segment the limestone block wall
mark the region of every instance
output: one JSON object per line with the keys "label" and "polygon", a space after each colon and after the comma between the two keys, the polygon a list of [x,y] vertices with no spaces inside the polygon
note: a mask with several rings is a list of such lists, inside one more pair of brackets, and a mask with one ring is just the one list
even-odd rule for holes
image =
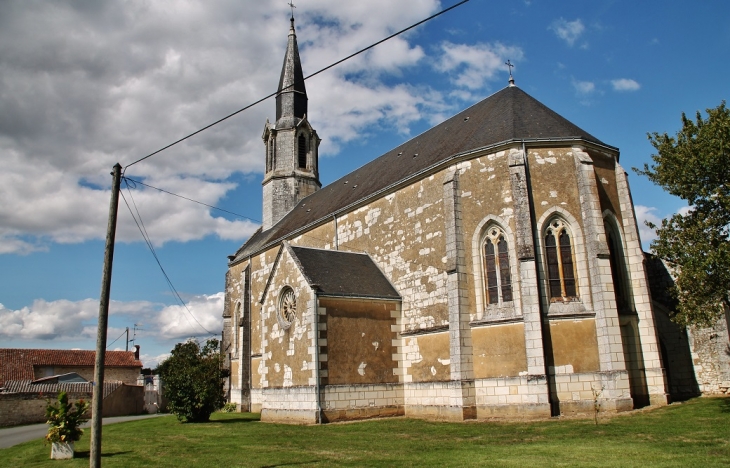
{"label": "limestone block wall", "polygon": [[476,409],[472,406],[465,406],[465,400],[473,400],[477,394],[471,381],[446,381],[444,382],[435,382],[407,383],[403,385],[403,390],[405,410],[405,416],[410,417],[438,420],[457,421],[462,421],[466,419],[472,419],[476,417]]}
{"label": "limestone block wall", "polygon": [[342,385],[328,385],[323,388],[322,397],[323,421],[328,422],[376,417],[401,416],[405,414],[402,383],[386,384]]}
{"label": "limestone block wall", "polygon": [[692,328],[688,329],[689,340],[693,359],[696,378],[701,391],[705,394],[726,394],[730,392],[730,338],[728,334],[728,314],[716,322],[715,326],[710,328]]}
{"label": "limestone block wall", "polygon": [[317,399],[316,388],[313,386],[304,386],[300,387],[276,388],[268,388],[263,391],[261,414],[261,419],[270,422],[275,422],[299,424],[312,424],[317,422]]}
{"label": "limestone block wall", "polygon": [[[316,353],[315,346],[316,342],[314,296],[306,280],[302,275],[287,248],[282,247],[281,256],[276,265],[276,269],[271,276],[262,306],[264,324],[262,328],[263,341],[262,368],[262,387],[275,388],[314,385],[316,378]],[[290,326],[285,329],[279,316],[279,302],[282,290],[288,287],[293,288],[296,298],[296,314]]]}
{"label": "limestone block wall", "polygon": [[337,243],[339,250],[358,252],[368,252],[373,259],[403,297],[402,310],[404,331],[413,331],[448,325],[448,313],[446,301],[445,244],[445,232],[442,193],[442,172],[416,182],[337,218]]}
{"label": "limestone block wall", "polygon": [[520,375],[522,376],[475,380],[475,388],[477,412],[477,417],[481,419],[490,418],[529,418],[550,417],[550,409],[545,376],[534,376]]}

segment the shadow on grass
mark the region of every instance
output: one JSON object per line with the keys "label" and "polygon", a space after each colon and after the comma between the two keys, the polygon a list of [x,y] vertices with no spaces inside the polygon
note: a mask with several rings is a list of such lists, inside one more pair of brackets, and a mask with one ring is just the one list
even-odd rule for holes
{"label": "shadow on grass", "polygon": [[258,419],[223,419],[221,420],[213,420],[209,421],[209,423],[218,424],[233,424],[252,423],[256,423],[261,421]]}
{"label": "shadow on grass", "polygon": [[[119,455],[123,455],[128,454],[133,452],[131,451],[122,451],[118,452],[112,452],[102,453],[101,458],[108,458],[113,457]],[[81,458],[90,459],[90,451],[75,451],[74,458]]]}
{"label": "shadow on grass", "polygon": [[721,412],[726,413],[730,413],[730,397],[728,398],[723,398],[720,406]]}
{"label": "shadow on grass", "polygon": [[262,468],[272,468],[286,466],[303,465],[312,464],[316,464],[320,462],[319,460],[312,460],[308,461],[303,461],[287,463],[283,463],[272,465],[263,465]]}

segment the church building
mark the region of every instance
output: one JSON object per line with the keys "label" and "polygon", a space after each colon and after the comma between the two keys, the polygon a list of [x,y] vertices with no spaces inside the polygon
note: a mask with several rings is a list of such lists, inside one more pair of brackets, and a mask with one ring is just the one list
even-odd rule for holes
{"label": "church building", "polygon": [[229,399],[245,411],[261,412],[262,421],[313,423],[397,415],[454,421],[498,417],[532,418],[593,411],[595,398],[600,398],[602,411],[615,412],[668,403],[668,382],[626,170],[619,164],[619,150],[568,121],[516,86],[511,76],[510,85],[323,188],[319,180],[318,135],[307,113],[308,102],[292,19],[276,103],[276,122],[266,122],[262,135],[266,165],[263,187],[263,225],[228,261],[222,350],[230,360]]}

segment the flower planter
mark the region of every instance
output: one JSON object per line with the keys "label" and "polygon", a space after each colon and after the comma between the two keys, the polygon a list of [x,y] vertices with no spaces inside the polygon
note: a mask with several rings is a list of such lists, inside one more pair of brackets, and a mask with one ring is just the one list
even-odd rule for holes
{"label": "flower planter", "polygon": [[74,456],[74,442],[53,442],[52,445],[51,455],[51,459],[72,459]]}

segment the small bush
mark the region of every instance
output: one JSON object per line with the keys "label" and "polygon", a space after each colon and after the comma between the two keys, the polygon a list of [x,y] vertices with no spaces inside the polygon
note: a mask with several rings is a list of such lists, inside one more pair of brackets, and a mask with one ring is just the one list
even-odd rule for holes
{"label": "small bush", "polygon": [[47,424],[50,426],[47,434],[44,439],[49,443],[66,442],[74,442],[78,441],[83,433],[83,431],[79,426],[89,419],[84,415],[88,411],[90,404],[84,400],[80,400],[74,404],[69,404],[67,393],[63,391],[58,394],[58,404],[53,404],[48,400],[46,411]]}
{"label": "small bush", "polygon": [[236,403],[231,402],[224,404],[220,411],[224,413],[232,413],[237,412],[238,408]]}

